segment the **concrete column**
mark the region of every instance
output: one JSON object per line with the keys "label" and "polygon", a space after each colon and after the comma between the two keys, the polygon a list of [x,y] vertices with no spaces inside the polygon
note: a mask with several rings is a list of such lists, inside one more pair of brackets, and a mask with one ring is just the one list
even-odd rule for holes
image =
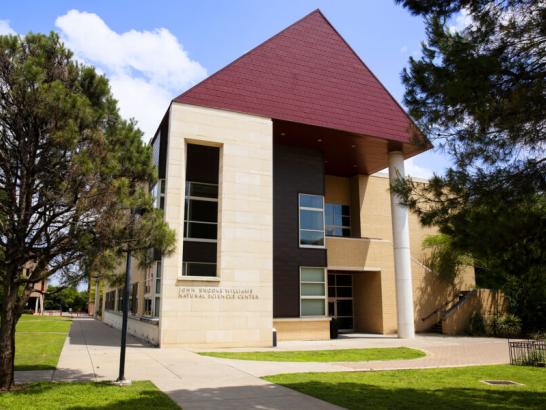
{"label": "concrete column", "polygon": [[35,304],[35,312],[33,313],[37,314],[38,313],[39,303],[39,297],[36,297]]}
{"label": "concrete column", "polygon": [[[400,204],[400,197],[391,191],[391,205],[395,272],[398,336],[401,338],[411,338],[415,337],[414,322],[413,295],[410,247],[409,236],[408,209]],[[395,181],[398,176],[405,177],[404,164],[404,158],[402,152],[398,151],[393,151],[389,153],[389,177],[391,183]]]}

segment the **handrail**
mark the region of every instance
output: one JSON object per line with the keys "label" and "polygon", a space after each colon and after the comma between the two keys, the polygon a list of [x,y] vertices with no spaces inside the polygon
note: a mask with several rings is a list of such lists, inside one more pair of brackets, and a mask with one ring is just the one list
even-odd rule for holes
{"label": "handrail", "polygon": [[420,319],[423,321],[425,321],[429,319],[429,318],[443,310],[446,310],[446,312],[443,312],[445,315],[448,310],[445,308],[456,300],[458,301],[452,306],[454,306],[458,304],[460,299],[464,297],[469,291],[461,291],[455,296],[451,299],[443,304],[428,315]]}
{"label": "handrail", "polygon": [[464,295],[452,306],[444,313],[444,317],[442,318],[446,318],[448,317],[463,303],[468,299],[471,295],[476,293],[476,292],[475,288],[474,290],[466,291]]}

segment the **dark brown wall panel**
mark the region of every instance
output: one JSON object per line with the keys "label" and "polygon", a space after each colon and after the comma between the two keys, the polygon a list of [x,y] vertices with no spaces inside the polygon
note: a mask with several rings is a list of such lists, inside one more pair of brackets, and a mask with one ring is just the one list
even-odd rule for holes
{"label": "dark brown wall panel", "polygon": [[299,248],[298,193],[324,195],[324,165],[322,155],[319,151],[283,145],[275,144],[273,155],[273,290],[273,305],[274,317],[298,317],[300,313],[299,284],[299,266],[326,266],[326,249],[319,249]]}

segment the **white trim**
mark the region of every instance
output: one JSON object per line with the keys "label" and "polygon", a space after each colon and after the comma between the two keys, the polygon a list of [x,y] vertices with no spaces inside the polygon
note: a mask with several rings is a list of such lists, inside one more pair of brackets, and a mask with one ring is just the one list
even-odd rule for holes
{"label": "white trim", "polygon": [[[298,195],[298,244],[300,248],[326,249],[325,218],[325,204],[324,195],[310,194],[300,192]],[[316,212],[322,212],[323,226],[322,230],[308,229],[301,229],[301,210]],[[322,232],[323,240],[323,245],[316,245],[302,244],[301,240],[301,231],[316,232]],[[308,196],[313,196],[320,197],[322,201],[322,208],[304,207],[301,206],[301,197],[305,195]]]}
{"label": "white trim", "polygon": [[220,282],[220,278],[217,276],[190,276],[178,275],[177,277],[177,281],[198,282],[204,282],[202,281],[211,282]]}
{"label": "white trim", "polygon": [[357,267],[351,266],[353,267],[345,266],[328,266],[327,269],[333,271],[338,270],[343,271],[364,272],[381,272],[382,270],[381,268],[377,267]]}

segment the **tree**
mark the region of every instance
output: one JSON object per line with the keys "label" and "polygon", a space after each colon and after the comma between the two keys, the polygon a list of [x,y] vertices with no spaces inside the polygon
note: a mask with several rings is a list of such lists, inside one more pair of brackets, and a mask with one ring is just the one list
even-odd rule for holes
{"label": "tree", "polygon": [[[407,179],[394,184],[392,188],[403,196],[406,204],[417,214],[424,225],[439,227],[440,232],[452,238],[452,246],[463,254],[471,254],[479,266],[485,282],[494,283],[505,291],[512,311],[522,317],[524,329],[528,331],[546,327],[546,261],[544,241],[546,230],[546,201],[544,195],[546,184],[545,132],[546,124],[546,2],[526,0],[396,0],[414,14],[423,16],[426,27],[426,40],[422,46],[422,58],[410,58],[409,67],[403,71],[402,78],[406,88],[404,101],[423,132],[451,157],[453,164],[443,176],[435,175],[428,185],[418,185]],[[449,27],[455,15],[463,12],[470,24],[458,30]]]}
{"label": "tree", "polygon": [[52,286],[50,285],[46,293],[44,302],[46,310],[59,310],[66,311],[70,309],[75,312],[85,311],[87,307],[88,295],[86,291],[79,291],[73,287],[65,287],[67,288]]}
{"label": "tree", "polygon": [[[153,209],[148,187],[156,178],[151,149],[141,141],[142,134],[133,123],[122,119],[105,77],[98,75],[93,68],[77,63],[54,32],[49,35],[29,34],[24,37],[0,36],[0,284],[2,304],[0,315],[0,390],[12,388],[15,347],[15,327],[35,283],[55,274],[65,282],[73,282],[86,275],[85,266],[96,264],[102,254],[117,258],[130,247],[142,257],[150,246],[166,252],[173,248],[174,234],[163,221],[161,211]],[[130,210],[137,208],[149,209],[144,216],[135,221]]]}

